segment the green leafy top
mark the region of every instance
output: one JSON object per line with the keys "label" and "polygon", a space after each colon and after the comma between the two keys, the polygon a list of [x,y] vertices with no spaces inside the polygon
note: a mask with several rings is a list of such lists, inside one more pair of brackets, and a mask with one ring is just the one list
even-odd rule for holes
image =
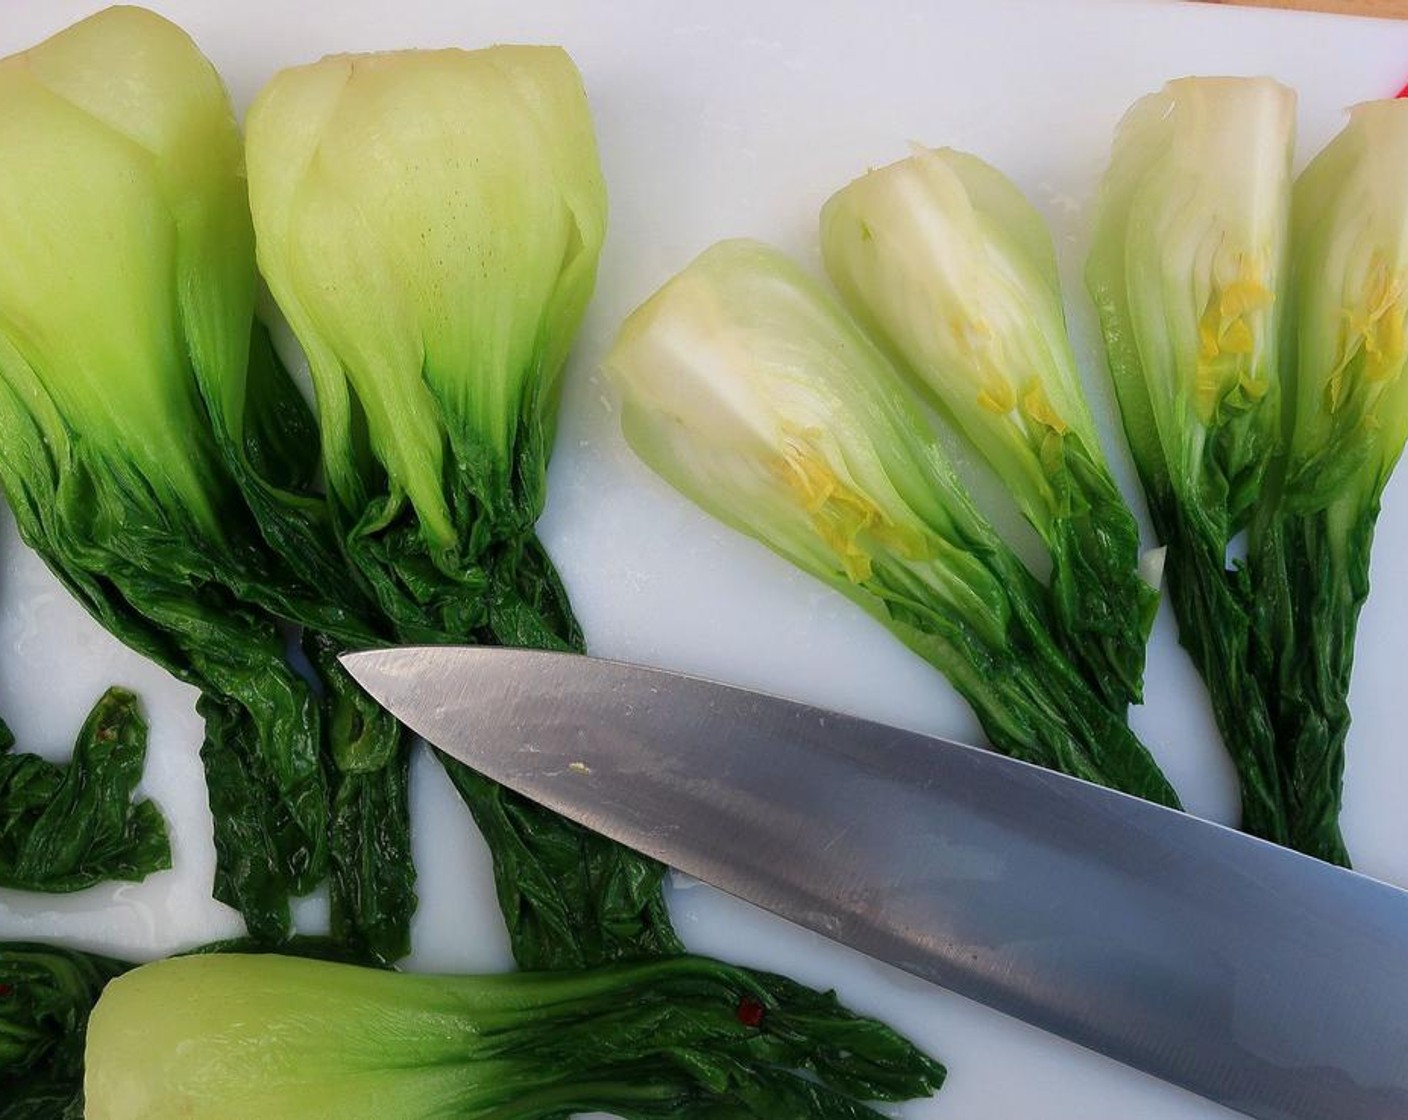
{"label": "green leafy top", "polygon": [[623,393],[623,431],[641,458],[684,494],[723,521],[767,544],[799,566],[875,611],[892,596],[918,597],[950,612],[998,649],[1006,644],[1007,592],[979,555],[998,546],[962,489],[904,381],[834,300],[780,252],[754,241],[722,241],[702,254],[627,319],[604,365]]}
{"label": "green leafy top", "polygon": [[452,49],[335,57],[278,74],[260,95],[247,117],[250,188],[261,268],[309,358],[318,401],[330,493],[355,522],[374,502],[373,522],[389,524],[409,501],[430,556],[441,570],[455,575],[474,544],[446,477],[461,474],[496,532],[529,528],[538,514],[557,377],[591,292],[605,227],[606,203],[590,115],[579,75],[565,52],[549,47],[497,47],[473,52]]}
{"label": "green leafy top", "polygon": [[1286,499],[1300,509],[1319,508],[1344,500],[1357,511],[1375,505],[1408,436],[1408,349],[1408,210],[1403,203],[1403,185],[1408,179],[1408,100],[1367,102],[1352,110],[1348,125],[1308,166],[1294,185],[1294,272],[1287,352],[1294,369],[1289,405],[1291,428]]}
{"label": "green leafy top", "polygon": [[1112,373],[1131,449],[1153,504],[1169,489],[1233,534],[1242,526],[1260,490],[1279,435],[1278,327],[1283,294],[1294,131],[1295,94],[1267,78],[1184,78],[1135,103],[1121,123],[1100,195],[1094,239],[1085,274],[1104,326]]}

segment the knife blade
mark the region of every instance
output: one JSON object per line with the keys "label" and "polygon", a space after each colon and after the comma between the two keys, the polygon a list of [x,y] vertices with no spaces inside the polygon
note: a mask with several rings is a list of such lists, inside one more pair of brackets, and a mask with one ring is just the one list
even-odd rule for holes
{"label": "knife blade", "polygon": [[426,740],[504,785],[632,848],[871,956],[1261,1120],[1401,1120],[1408,1115],[1408,892],[1201,820],[981,749],[685,675],[571,654],[475,647],[424,647],[349,653],[342,663],[370,694]]}

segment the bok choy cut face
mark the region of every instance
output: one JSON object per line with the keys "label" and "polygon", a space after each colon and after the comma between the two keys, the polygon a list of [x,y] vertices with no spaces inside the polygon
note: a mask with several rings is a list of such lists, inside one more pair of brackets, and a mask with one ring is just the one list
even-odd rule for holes
{"label": "bok choy cut face", "polygon": [[1274,761],[1280,808],[1274,839],[1331,862],[1348,864],[1349,856],[1338,823],[1350,712],[1348,703],[1358,614],[1369,593],[1370,554],[1382,491],[1403,449],[1408,427],[1405,328],[1408,324],[1408,102],[1382,101],[1357,106],[1342,132],[1313,160],[1295,183],[1292,233],[1293,269],[1286,332],[1288,446],[1278,491],[1251,527],[1248,561],[1256,603],[1255,666],[1260,686],[1269,700],[1276,738]]}
{"label": "bok choy cut face", "polygon": [[1297,180],[1294,193],[1295,262],[1288,353],[1294,368],[1287,500],[1300,505],[1342,502],[1359,514],[1375,506],[1408,436],[1408,215],[1403,184],[1408,180],[1408,101],[1378,101],[1356,106],[1345,129],[1318,155]]}
{"label": "bok choy cut face", "polygon": [[976,554],[997,545],[965,496],[909,394],[883,356],[835,303],[785,256],[756,242],[730,240],[705,252],[627,319],[605,365],[624,393],[622,428],[632,446],[651,467],[705,509],[879,613],[890,598],[916,599],[973,627],[985,643],[1004,644],[1008,609],[1001,585]]}
{"label": "bok choy cut face", "polygon": [[923,418],[912,390],[841,307],[781,253],[752,241],[727,241],[706,251],[627,318],[605,363],[623,398],[622,428],[629,443],[646,463],[699,505],[853,599],[942,672],[974,707],[994,745],[1008,753],[1168,803],[1177,799],[1145,750],[1051,640],[1045,592],[975,510]]}
{"label": "bok choy cut face", "polygon": [[832,197],[821,212],[822,246],[828,272],[850,307],[1002,479],[1049,549],[1053,560],[1053,605],[1063,640],[1097,689],[1118,708],[1140,697],[1145,643],[1156,605],[1156,593],[1138,576],[1139,532],[1104,459],[1068,341],[1052,242],[1042,219],[1010,181],[978,158],[951,150],[920,150],[907,159],[864,175]]}
{"label": "bok choy cut face", "polygon": [[821,214],[822,246],[828,272],[847,303],[937,403],[983,451],[1038,529],[1048,536],[1057,500],[1039,451],[1052,436],[1071,436],[1099,456],[1095,426],[1082,392],[1066,332],[1053,249],[1043,219],[1001,173],[975,157],[949,149],[920,149],[907,159],[861,176],[829,199]]}
{"label": "bok choy cut face", "polygon": [[1274,728],[1267,695],[1252,670],[1252,599],[1244,566],[1229,561],[1229,550],[1269,496],[1269,482],[1283,449],[1282,381],[1279,344],[1288,288],[1288,232],[1295,101],[1293,92],[1266,78],[1186,78],[1136,102],[1121,122],[1099,198],[1086,278],[1099,314],[1123,423],[1160,541],[1166,548],[1165,573],[1181,640],[1209,690],[1220,730],[1242,780],[1242,828],[1272,840],[1285,838],[1285,815]]}
{"label": "bok choy cut face", "polygon": [[1086,277],[1105,331],[1110,365],[1130,444],[1157,521],[1166,503],[1151,496],[1170,489],[1184,507],[1197,510],[1229,539],[1245,525],[1278,444],[1280,426],[1279,327],[1284,300],[1296,96],[1289,89],[1265,78],[1187,78],[1137,102],[1121,121],[1101,195]]}

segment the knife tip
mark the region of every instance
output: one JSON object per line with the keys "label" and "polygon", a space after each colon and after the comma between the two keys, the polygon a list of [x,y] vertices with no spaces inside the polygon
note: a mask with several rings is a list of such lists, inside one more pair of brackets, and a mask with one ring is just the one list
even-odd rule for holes
{"label": "knife tip", "polygon": [[439,679],[447,674],[455,676],[482,662],[484,651],[481,647],[435,645],[431,646],[395,646],[346,651],[338,656],[339,663],[366,692],[385,705],[394,698],[414,691],[429,680]]}
{"label": "knife tip", "polygon": [[349,650],[338,655],[337,659],[343,668],[358,684],[371,691],[370,685],[385,673],[388,650],[380,649]]}

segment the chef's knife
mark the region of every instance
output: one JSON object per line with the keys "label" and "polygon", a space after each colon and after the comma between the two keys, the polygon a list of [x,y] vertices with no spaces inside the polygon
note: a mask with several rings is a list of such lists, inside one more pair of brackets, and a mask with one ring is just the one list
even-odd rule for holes
{"label": "chef's knife", "polygon": [[569,654],[437,646],[350,654],[342,662],[370,694],[427,740],[502,784],[632,848],[863,952],[1261,1120],[1403,1120],[1408,1116],[1408,892],[1171,810],[983,750],[688,676]]}

